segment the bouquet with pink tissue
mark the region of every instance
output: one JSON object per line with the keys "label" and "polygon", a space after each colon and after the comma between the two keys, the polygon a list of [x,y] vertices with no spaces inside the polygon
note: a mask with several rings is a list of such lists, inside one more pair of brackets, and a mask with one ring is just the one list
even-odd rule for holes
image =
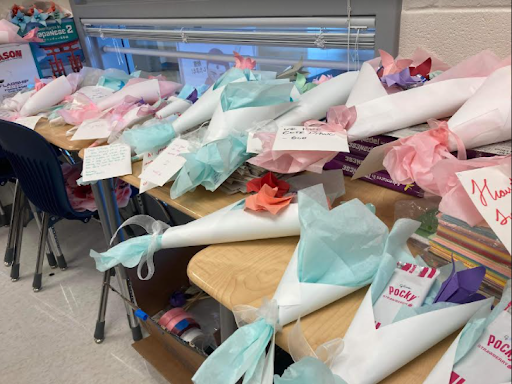
{"label": "bouquet with pink tissue", "polygon": [[30,42],[43,42],[43,40],[37,37],[38,28],[35,28],[26,34],[22,38],[18,33],[20,28],[14,24],[4,19],[0,19],[0,45],[5,44],[27,44]]}
{"label": "bouquet with pink tissue", "polygon": [[511,66],[507,65],[497,70],[489,76],[481,87],[453,116],[448,122],[432,123],[435,128],[398,141],[375,148],[370,153],[356,173],[355,178],[386,168],[395,182],[409,184],[415,183],[426,191],[435,194],[439,194],[438,180],[434,177],[432,170],[436,163],[444,159],[455,159],[451,152],[458,150],[459,159],[465,160],[465,150],[489,144],[510,140],[511,136],[511,90],[509,86],[511,79]]}
{"label": "bouquet with pink tissue", "polygon": [[358,117],[351,126],[347,127],[350,141],[358,140],[423,123],[433,118],[438,119],[452,116],[467,100],[473,96],[490,74],[503,65],[500,59],[491,52],[485,51],[475,56],[470,58],[431,80],[409,89],[388,94],[377,74],[368,63],[364,64],[352,95],[345,106],[355,108]]}

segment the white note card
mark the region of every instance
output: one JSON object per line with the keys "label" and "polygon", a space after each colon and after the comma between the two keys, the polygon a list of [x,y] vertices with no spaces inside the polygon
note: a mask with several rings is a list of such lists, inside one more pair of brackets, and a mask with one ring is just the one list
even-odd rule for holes
{"label": "white note card", "polygon": [[189,142],[178,138],[173,141],[145,170],[139,177],[144,180],[148,181],[162,187],[165,184],[182,168],[186,161],[184,157],[180,156],[181,154],[189,152]]}
{"label": "white note card", "polygon": [[89,140],[104,139],[109,137],[111,133],[111,125],[107,120],[101,119],[96,120],[87,120],[82,123],[77,129],[71,140],[73,141],[80,140]]}
{"label": "white note card", "polygon": [[290,126],[279,127],[273,147],[273,150],[291,151],[295,150],[300,151],[322,151],[345,152],[349,152],[348,140],[347,135],[337,132],[329,132],[316,127]]}
{"label": "white note card", "polygon": [[[142,173],[148,168],[150,164],[152,164],[159,154],[163,152],[166,148],[165,146],[157,150],[146,152],[144,155],[142,162]],[[157,185],[146,180],[141,178],[139,189],[139,191],[141,194],[146,192],[158,186]]]}
{"label": "white note card", "polygon": [[100,86],[87,86],[82,88],[76,92],[82,94],[87,97],[92,101],[96,103],[107,97],[112,95],[115,92],[111,89],[106,87]]}
{"label": "white note card", "polygon": [[37,124],[41,118],[41,116],[32,116],[28,117],[25,117],[19,118],[15,121],[16,123],[24,126],[33,130],[34,130],[37,125]]}
{"label": "white note card", "polygon": [[511,246],[512,215],[511,210],[512,179],[505,166],[494,166],[458,173],[457,175],[463,186],[478,210],[508,250],[512,253]]}
{"label": "white note card", "polygon": [[105,146],[90,148],[86,148],[84,154],[84,161],[82,174],[84,182],[107,179],[126,175],[132,173],[131,158],[131,151],[130,146],[123,144],[114,144]]}

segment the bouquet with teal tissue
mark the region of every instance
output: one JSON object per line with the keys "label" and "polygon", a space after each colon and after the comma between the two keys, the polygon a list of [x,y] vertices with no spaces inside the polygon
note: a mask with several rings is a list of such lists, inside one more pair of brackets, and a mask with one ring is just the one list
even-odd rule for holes
{"label": "bouquet with teal tissue", "polygon": [[247,130],[263,120],[272,119],[293,108],[292,93],[294,88],[293,84],[286,80],[271,80],[262,82],[257,81],[228,84],[221,95],[221,101],[202,140],[203,145],[195,151],[181,155],[187,160],[171,189],[171,197],[176,198],[200,185],[204,186],[207,190],[214,191],[239,167],[252,156],[247,153]]}
{"label": "bouquet with teal tissue", "polygon": [[165,119],[159,119],[155,118],[147,121],[141,125],[125,131],[122,134],[121,141],[129,145],[136,154],[140,155],[156,148],[159,148],[166,145],[176,138],[176,134],[173,128],[172,123]]}
{"label": "bouquet with teal tissue", "polygon": [[174,129],[178,136],[189,130],[198,126],[211,119],[220,101],[221,96],[226,86],[233,82],[245,82],[275,79],[276,74],[271,72],[259,72],[235,68],[231,68],[189,108],[173,123]]}
{"label": "bouquet with teal tissue", "polygon": [[[136,237],[123,242],[101,254],[92,250],[90,254],[95,260],[98,271],[105,271],[117,265],[122,264],[129,269],[138,265],[138,274],[140,279],[147,280],[151,278],[154,273],[153,254],[161,249],[176,248],[272,238],[295,236],[300,232],[297,203],[291,204],[277,215],[273,215],[268,212],[254,212],[244,210],[244,200],[240,201],[202,218],[180,226],[171,227],[148,216],[136,216],[126,221],[121,227],[128,225],[138,225],[143,227],[149,235]],[[142,267],[147,262],[148,270],[146,277],[142,277]]]}
{"label": "bouquet with teal tissue", "polygon": [[[407,231],[401,231],[400,236],[402,245],[389,248],[383,259],[372,284],[353,320],[338,349],[329,354],[327,364],[333,374],[342,379],[344,384],[376,384],[466,324],[469,319],[482,308],[490,306],[494,302],[492,298],[461,304],[435,301],[439,292],[445,284],[441,284],[443,279],[453,279],[453,265],[448,265],[438,270],[422,266],[422,260],[413,258],[405,247]],[[299,329],[290,340],[290,348],[292,356],[297,361],[307,356],[316,357],[310,353],[311,348],[304,348],[307,342]],[[377,313],[377,306],[383,297],[393,306],[396,302],[403,303],[391,322],[384,325],[380,324],[382,312]],[[422,291],[417,280],[430,281],[431,288],[422,295],[423,304],[418,306],[414,305],[415,295]],[[394,280],[397,275],[397,258],[400,262],[400,273],[404,280]],[[304,368],[305,362],[302,369],[314,370],[319,368],[312,366]],[[290,384],[300,383],[300,381],[289,381]],[[404,225],[397,222],[395,227]]]}
{"label": "bouquet with teal tissue", "polygon": [[512,298],[511,293],[511,283],[509,279],[500,302],[493,310],[492,302],[488,301],[470,320],[448,350],[443,356],[426,380],[423,384],[461,384],[465,383],[510,384],[511,378],[510,368],[511,354],[511,344],[510,337],[511,321],[510,310]]}
{"label": "bouquet with teal tissue", "polygon": [[262,121],[275,119],[293,108],[296,104],[292,102],[294,98],[297,98],[298,94],[294,93],[295,89],[294,85],[287,80],[269,80],[271,81],[257,82],[233,83],[227,85],[221,95],[221,102],[214,113],[203,141],[206,144],[228,137],[230,133],[236,132],[245,133],[254,124]]}
{"label": "bouquet with teal tissue", "polygon": [[[243,376],[246,383],[271,384],[273,380],[274,338],[279,328],[313,312],[371,283],[384,257],[394,253],[398,250],[405,252],[407,238],[419,227],[419,223],[409,220],[401,220],[391,232],[383,222],[379,220],[371,210],[358,200],[353,200],[330,210],[324,190],[318,185],[299,192],[299,214],[301,226],[301,239],[282,278],[272,301],[265,303],[259,310],[247,306],[235,307],[234,312],[239,325],[247,324],[237,331],[208,358],[193,378],[194,384],[234,384]],[[297,379],[297,383],[306,383],[302,377]],[[271,345],[267,356],[265,351],[270,341]],[[289,372],[287,379],[294,376],[294,372]],[[338,384],[339,380],[332,379],[332,384]]]}

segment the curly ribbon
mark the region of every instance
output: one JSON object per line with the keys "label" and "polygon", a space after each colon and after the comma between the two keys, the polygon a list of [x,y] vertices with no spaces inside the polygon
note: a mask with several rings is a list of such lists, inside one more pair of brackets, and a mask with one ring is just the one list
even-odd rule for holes
{"label": "curly ribbon", "polygon": [[[161,236],[170,226],[164,222],[156,220],[150,216],[144,215],[138,215],[127,220],[117,229],[110,242],[111,247],[117,235],[121,229],[129,225],[137,225],[145,229],[145,230],[151,237],[147,251],[142,257],[141,261],[138,265],[137,273],[140,280],[146,281],[152,278],[155,272],[154,261],[153,262],[154,253],[161,249]],[[142,275],[142,267],[147,263],[148,272],[145,278]]]}
{"label": "curly ribbon", "polygon": [[[279,308],[275,300],[270,301],[264,300],[262,306],[258,309],[247,305],[236,306],[233,310],[237,324],[240,328],[213,353],[198,370],[192,380],[196,384],[236,384],[243,375],[243,384],[273,384],[275,348],[275,335],[279,329]],[[265,352],[270,341],[269,353]]]}

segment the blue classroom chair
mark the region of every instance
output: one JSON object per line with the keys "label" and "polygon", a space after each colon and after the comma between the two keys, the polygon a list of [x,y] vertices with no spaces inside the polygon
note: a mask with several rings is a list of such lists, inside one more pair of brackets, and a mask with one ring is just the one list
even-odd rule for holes
{"label": "blue classroom chair", "polygon": [[[34,206],[42,212],[37,260],[33,283],[34,292],[41,290],[42,286],[42,270],[48,235],[50,217],[54,217],[87,222],[93,214],[92,212],[77,212],[71,206],[66,192],[64,179],[59,161],[53,147],[40,135],[36,132],[18,124],[0,120],[0,144],[15,173],[21,188],[20,193],[19,203],[23,208],[25,195]],[[14,256],[11,273],[11,279],[15,281],[19,276],[21,233],[23,229],[23,221],[21,213],[12,225],[13,229],[18,229],[15,244],[19,243]],[[60,266],[65,264],[65,260],[61,260]]]}

